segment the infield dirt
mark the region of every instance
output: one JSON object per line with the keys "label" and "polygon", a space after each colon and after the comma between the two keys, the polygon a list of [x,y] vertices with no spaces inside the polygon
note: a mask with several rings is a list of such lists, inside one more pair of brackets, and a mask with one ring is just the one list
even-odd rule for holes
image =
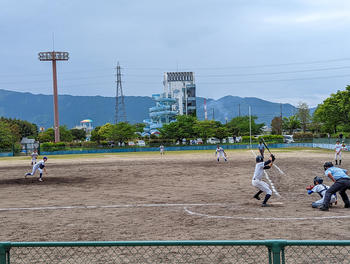
{"label": "infield dirt", "polygon": [[[281,197],[274,193],[270,200],[272,207],[261,208],[261,202],[252,198],[256,190],[251,184],[255,163],[254,154],[249,150],[228,151],[228,162],[217,162],[213,152],[167,152],[162,159],[158,153],[135,153],[108,155],[69,157],[49,157],[47,164],[48,175],[44,175],[44,182],[39,182],[36,176],[25,179],[23,174],[31,170],[30,159],[0,159],[0,187],[1,191],[0,210],[0,241],[24,241],[131,240],[195,240],[288,239],[350,239],[350,209],[343,209],[343,203],[340,199],[337,205],[326,212],[311,208],[311,202],[319,199],[318,194],[308,195],[304,187],[312,183],[314,177],[323,175],[323,162],[333,160],[333,151],[302,149],[298,150],[272,150],[276,155],[276,165],[286,174],[282,174],[275,166],[267,173]],[[343,153],[343,168],[350,169],[350,153]],[[325,179],[326,185],[331,185],[330,180]]]}

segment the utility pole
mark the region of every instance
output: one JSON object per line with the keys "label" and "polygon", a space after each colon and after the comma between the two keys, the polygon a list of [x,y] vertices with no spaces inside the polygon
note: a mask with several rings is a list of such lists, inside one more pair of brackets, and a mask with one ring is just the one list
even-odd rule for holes
{"label": "utility pole", "polygon": [[214,109],[213,107],[212,110],[212,119],[215,120]]}
{"label": "utility pole", "polygon": [[281,129],[283,129],[282,122],[283,124],[282,119],[282,103],[280,103],[280,120],[281,120],[280,124],[281,136],[283,134],[283,130]]}
{"label": "utility pole", "polygon": [[121,73],[121,68],[118,61],[116,69],[117,72],[116,75],[116,96],[115,115],[115,124],[117,124],[119,122],[125,122],[127,121],[126,116],[125,105],[124,101],[124,97],[122,88]]}
{"label": "utility pole", "polygon": [[238,105],[238,112],[239,118],[241,116],[240,105],[239,103]]}
{"label": "utility pole", "polygon": [[57,79],[56,61],[67,61],[69,58],[69,53],[67,52],[61,52],[54,51],[50,52],[39,52],[38,56],[40,61],[52,61],[53,79],[53,89],[54,109],[54,124],[55,142],[60,142],[59,122],[58,103]]}

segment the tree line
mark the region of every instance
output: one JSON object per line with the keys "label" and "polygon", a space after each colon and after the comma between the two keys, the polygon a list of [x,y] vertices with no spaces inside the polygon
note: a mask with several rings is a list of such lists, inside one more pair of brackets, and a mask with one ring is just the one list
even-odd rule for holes
{"label": "tree line", "polygon": [[[309,136],[317,135],[322,137],[328,135],[335,137],[341,133],[347,137],[350,137],[350,86],[348,86],[342,91],[339,90],[319,104],[311,116],[307,103],[298,103],[296,114],[288,117],[283,117],[277,116],[272,119],[271,124],[272,134],[280,135],[284,132],[291,134],[296,131],[309,132]],[[184,139],[191,139],[202,138],[204,143],[208,138],[215,137],[221,140],[230,136],[247,136],[250,132],[250,120],[249,116],[236,117],[224,124],[218,121],[210,120],[199,120],[195,117],[191,116],[178,116],[175,122],[169,124],[165,124],[160,130],[160,136],[151,135],[150,138],[158,138],[162,140],[182,141]],[[41,142],[54,142],[54,132],[53,128],[49,128],[45,131],[39,133],[37,125],[23,120],[0,117],[0,150],[11,149],[15,145],[17,149],[20,141],[24,137],[33,138]],[[124,122],[113,124],[108,123],[102,126],[97,127],[92,131],[90,140],[99,143],[103,141],[125,142],[139,138],[145,125],[140,123],[136,124],[131,124]],[[81,129],[69,129],[65,126],[60,126],[60,136],[62,141],[70,142],[77,141],[84,141],[86,138],[86,132]],[[256,122],[257,116],[251,116],[251,133],[254,135],[261,134],[261,130],[264,124]]]}

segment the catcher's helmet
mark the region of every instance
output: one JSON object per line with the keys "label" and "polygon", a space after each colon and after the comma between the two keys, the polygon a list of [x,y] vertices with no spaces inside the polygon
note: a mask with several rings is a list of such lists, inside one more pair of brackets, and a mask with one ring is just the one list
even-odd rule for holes
{"label": "catcher's helmet", "polygon": [[328,170],[327,169],[334,166],[332,162],[325,162],[323,166],[324,166],[324,170]]}
{"label": "catcher's helmet", "polygon": [[261,155],[257,155],[259,156],[256,156],[256,161],[257,163],[262,162],[263,162],[263,157]]}
{"label": "catcher's helmet", "polygon": [[323,179],[320,177],[316,176],[314,179],[314,185],[316,185],[316,181],[318,184],[322,184],[323,183]]}

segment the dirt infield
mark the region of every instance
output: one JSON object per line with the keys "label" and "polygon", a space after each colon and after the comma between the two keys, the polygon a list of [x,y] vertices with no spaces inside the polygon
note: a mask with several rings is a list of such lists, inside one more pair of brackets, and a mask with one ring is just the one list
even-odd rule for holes
{"label": "dirt infield", "polygon": [[[311,208],[311,202],[319,199],[317,194],[307,195],[305,187],[310,184],[315,176],[323,175],[322,163],[333,159],[333,152],[318,150],[274,150],[277,157],[276,164],[280,170],[275,167],[268,171],[268,175],[280,197],[275,192],[270,200],[273,206],[268,208],[260,208],[260,202],[252,198],[256,190],[250,185],[255,163],[253,153],[249,150],[228,151],[228,162],[216,162],[213,152],[168,152],[162,159],[158,153],[139,153],[69,157],[49,157],[47,164],[48,175],[44,175],[44,182],[38,182],[36,177],[24,178],[24,173],[31,170],[30,159],[0,159],[0,187],[1,191],[0,210],[0,241],[67,241],[90,240],[175,240],[302,239],[350,239],[350,209],[344,209],[342,200],[327,213]],[[350,168],[350,153],[343,153],[344,168]],[[331,185],[328,179],[324,183]]]}

